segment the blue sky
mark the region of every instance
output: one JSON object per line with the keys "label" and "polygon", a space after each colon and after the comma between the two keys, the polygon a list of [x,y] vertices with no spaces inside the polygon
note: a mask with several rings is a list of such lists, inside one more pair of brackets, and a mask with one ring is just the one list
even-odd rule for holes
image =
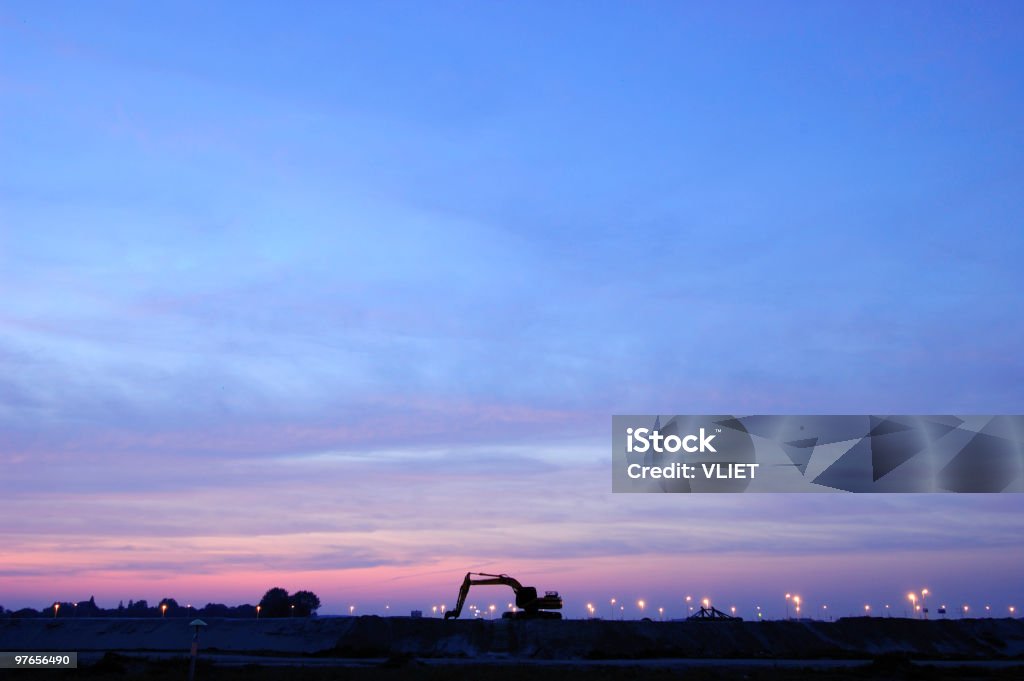
{"label": "blue sky", "polygon": [[[614,413],[1019,413],[1024,410],[1021,305],[1024,22],[1015,3],[270,3],[3,3],[0,12],[0,456],[12,492],[0,501],[7,576],[20,575],[25,601],[74,596],[95,585],[146,584],[164,569],[146,547],[174,536],[194,572],[223,577],[200,588],[166,577],[160,588],[214,596],[236,581],[245,536],[267,534],[265,552],[285,545],[324,593],[364,578],[320,563],[326,544],[369,565],[403,565],[414,574],[509,564],[541,547],[551,559],[535,571],[552,582],[584,555],[604,566],[577,578],[596,591],[625,589],[638,546],[616,540],[615,518],[692,512],[700,500],[613,498],[607,486],[609,416]],[[892,574],[892,565],[960,564],[975,548],[1000,556],[1007,575],[1020,565],[1021,501],[1013,498],[778,498],[728,498],[706,512],[718,546],[737,553],[735,576],[707,588],[736,591],[751,561],[783,560],[816,546],[824,556],[861,556],[867,575]],[[907,518],[899,537],[918,551],[907,558],[891,547],[864,556],[875,532],[847,527],[848,513],[879,520],[897,512]],[[655,523],[626,534],[653,547],[646,564],[655,572],[673,557]],[[296,565],[280,556],[251,575],[251,584],[295,574]],[[78,562],[58,547],[82,533],[98,553]],[[71,562],[63,593],[48,595],[56,565]],[[736,516],[773,519],[772,529],[736,526]],[[350,480],[375,490],[344,498],[335,491]],[[824,534],[787,520],[813,513]],[[452,497],[462,500],[473,517],[453,521]],[[194,510],[196,520],[168,516],[180,501]],[[968,589],[968,575],[953,572],[948,589]],[[425,521],[442,535],[420,543]],[[253,489],[267,514],[251,511]]]}

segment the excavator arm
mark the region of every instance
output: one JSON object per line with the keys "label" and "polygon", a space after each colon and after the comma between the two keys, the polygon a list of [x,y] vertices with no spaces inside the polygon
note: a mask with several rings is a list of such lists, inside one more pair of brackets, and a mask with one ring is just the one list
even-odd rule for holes
{"label": "excavator arm", "polygon": [[458,618],[465,603],[470,587],[474,585],[505,585],[511,587],[514,593],[516,606],[524,611],[528,615],[535,615],[541,609],[562,609],[562,600],[556,592],[547,592],[544,597],[539,598],[535,587],[525,587],[517,580],[505,574],[498,575],[485,573],[477,573],[467,572],[461,586],[455,608],[445,613],[445,619]]}

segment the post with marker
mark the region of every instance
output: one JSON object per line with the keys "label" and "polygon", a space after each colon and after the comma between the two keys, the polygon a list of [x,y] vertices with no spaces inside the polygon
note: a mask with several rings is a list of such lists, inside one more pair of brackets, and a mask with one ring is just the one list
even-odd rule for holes
{"label": "post with marker", "polygon": [[206,627],[207,625],[202,619],[195,619],[188,625],[194,628],[194,633],[192,639],[190,658],[189,672],[188,681],[194,681],[196,661],[198,653],[198,642],[199,632],[201,627]]}

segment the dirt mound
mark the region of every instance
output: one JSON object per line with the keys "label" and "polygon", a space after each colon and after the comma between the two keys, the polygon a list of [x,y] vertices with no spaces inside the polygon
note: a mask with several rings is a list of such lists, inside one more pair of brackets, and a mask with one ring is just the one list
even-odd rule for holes
{"label": "dirt mound", "polygon": [[[263,620],[210,619],[200,638],[201,649],[229,653],[316,655],[402,659],[419,658],[475,658],[481,656],[546,659],[739,658],[791,659],[852,658],[865,659],[894,655],[928,659],[992,660],[997,659],[1024,659],[1024,621],[1004,619],[925,621],[894,618],[852,618],[831,622],[676,622],[573,620],[551,621],[410,619],[366,616]],[[137,651],[186,652],[191,644],[191,631],[183,619],[80,619],[76,620],[14,619],[0,621],[0,648],[11,650]]]}

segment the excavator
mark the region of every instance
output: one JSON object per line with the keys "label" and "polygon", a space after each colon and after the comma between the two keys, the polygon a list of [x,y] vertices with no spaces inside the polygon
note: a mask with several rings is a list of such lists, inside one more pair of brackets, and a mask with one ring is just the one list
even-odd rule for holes
{"label": "excavator", "polygon": [[538,597],[537,588],[530,586],[524,586],[517,580],[505,574],[500,575],[468,572],[462,583],[455,608],[445,613],[445,619],[459,618],[471,585],[506,585],[512,588],[515,595],[516,610],[503,613],[502,618],[527,619],[562,619],[561,613],[550,611],[562,609],[564,602],[556,591],[547,591],[543,597]]}

